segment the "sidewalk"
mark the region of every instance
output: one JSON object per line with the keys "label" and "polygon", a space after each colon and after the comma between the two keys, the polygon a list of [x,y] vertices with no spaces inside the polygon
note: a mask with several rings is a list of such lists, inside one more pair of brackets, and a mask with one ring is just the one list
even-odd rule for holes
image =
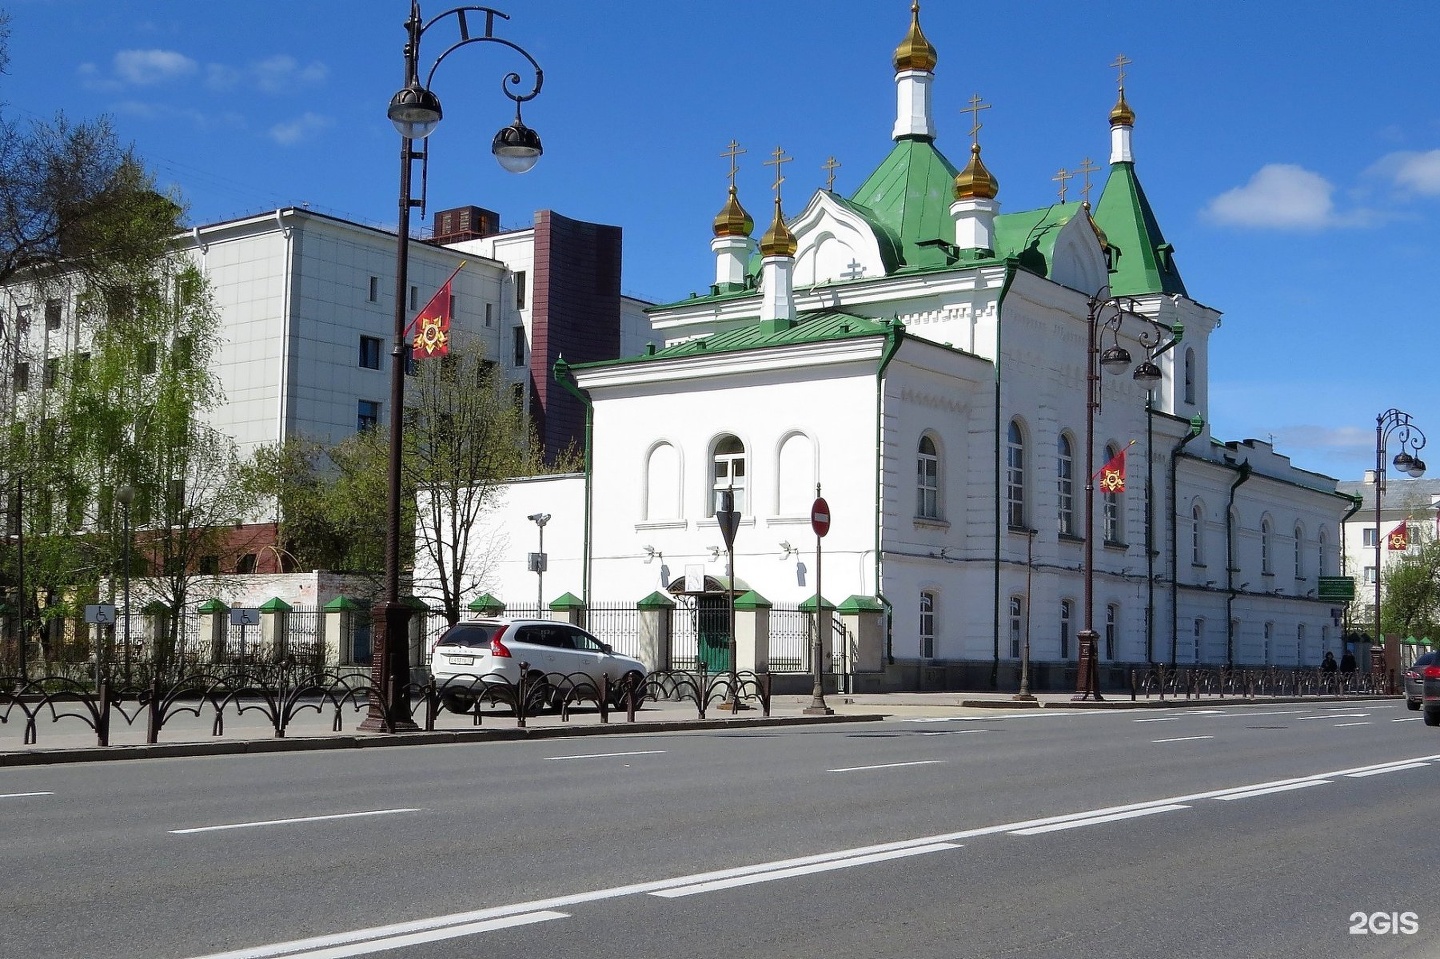
{"label": "sidewalk", "polygon": [[1234,706],[1293,702],[1318,703],[1397,698],[1392,696],[1220,697],[1130,699],[1128,694],[1105,694],[1104,701],[1076,701],[1071,693],[1038,693],[1030,700],[1018,700],[1013,693],[939,692],[827,694],[831,715],[805,714],[813,699],[810,695],[773,696],[770,717],[763,716],[757,703],[734,715],[712,703],[701,720],[694,702],[646,702],[629,723],[624,712],[611,711],[605,724],[594,706],[577,708],[566,718],[550,711],[529,719],[522,729],[509,709],[483,710],[480,726],[471,717],[442,712],[435,719],[435,730],[392,734],[358,731],[364,712],[347,709],[341,716],[340,732],[334,731],[334,714],[302,708],[290,722],[284,738],[276,738],[271,720],[258,710],[224,714],[222,735],[213,735],[213,714],[192,715],[182,712],[167,719],[156,745],[145,744],[145,714],[137,710],[131,722],[118,715],[112,719],[110,746],[98,747],[95,733],[84,720],[69,715],[54,723],[45,711],[36,718],[37,743],[24,745],[25,716],[14,709],[0,727],[0,767],[131,759],[440,744],[826,723],[850,723],[933,716],[975,716],[1043,709],[1139,709]]}

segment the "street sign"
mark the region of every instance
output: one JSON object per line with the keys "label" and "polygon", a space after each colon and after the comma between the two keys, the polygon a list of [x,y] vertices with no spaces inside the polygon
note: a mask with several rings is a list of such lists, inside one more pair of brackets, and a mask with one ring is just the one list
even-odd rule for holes
{"label": "street sign", "polygon": [[543,552],[530,552],[528,555],[528,571],[533,572],[542,573],[548,570],[548,554]]}
{"label": "street sign", "polygon": [[811,525],[817,537],[823,537],[827,534],[830,527],[830,510],[826,501],[823,497],[817,497],[812,507],[811,514]]}
{"label": "street sign", "polygon": [[1318,580],[1318,598],[1323,601],[1352,601],[1355,597],[1355,582],[1353,577],[1343,576],[1320,576]]}
{"label": "street sign", "polygon": [[232,608],[230,611],[230,625],[251,626],[259,624],[259,608]]}
{"label": "street sign", "polygon": [[116,607],[111,604],[86,605],[84,612],[86,624],[109,625],[114,624],[116,617]]}
{"label": "street sign", "polygon": [[718,499],[715,519],[724,539],[728,551],[733,549],[735,537],[740,521],[741,515],[734,507],[734,497],[733,490],[718,490]]}

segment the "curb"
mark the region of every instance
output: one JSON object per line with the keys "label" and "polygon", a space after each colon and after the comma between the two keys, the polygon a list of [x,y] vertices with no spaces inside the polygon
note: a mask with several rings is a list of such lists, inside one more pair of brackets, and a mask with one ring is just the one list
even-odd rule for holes
{"label": "curb", "polygon": [[219,741],[18,751],[0,754],[0,767],[34,766],[147,759],[260,754],[306,751],[461,744],[592,736],[826,724],[875,722],[885,720],[885,714],[678,720],[574,726],[520,727],[385,734]]}
{"label": "curb", "polygon": [[1342,702],[1375,702],[1397,699],[1395,695],[1383,694],[1363,695],[1268,697],[1262,698],[1239,696],[1226,698],[1184,699],[1115,700],[1051,702],[1043,704],[1045,708],[1060,709],[1092,709],[1096,710],[1161,709],[1230,706],[1258,706],[1282,704],[1331,703]]}

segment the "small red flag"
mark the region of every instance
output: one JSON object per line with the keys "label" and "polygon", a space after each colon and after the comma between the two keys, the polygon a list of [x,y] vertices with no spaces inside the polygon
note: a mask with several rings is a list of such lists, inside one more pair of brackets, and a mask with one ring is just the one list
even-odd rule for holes
{"label": "small red flag", "polygon": [[1396,528],[1389,533],[1387,537],[1388,545],[1391,550],[1406,550],[1408,547],[1408,527],[1406,522],[1401,522]]}
{"label": "small red flag", "polygon": [[1124,492],[1125,488],[1126,468],[1126,447],[1119,450],[1099,471],[1099,487],[1104,493],[1111,494]]}
{"label": "small red flag", "polygon": [[451,319],[450,305],[453,274],[417,315],[414,324],[416,332],[412,353],[414,360],[421,360],[448,354]]}

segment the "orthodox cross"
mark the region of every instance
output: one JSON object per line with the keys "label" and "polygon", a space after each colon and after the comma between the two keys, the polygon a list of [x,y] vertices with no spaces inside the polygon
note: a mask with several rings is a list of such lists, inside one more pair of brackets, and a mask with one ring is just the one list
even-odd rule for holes
{"label": "orthodox cross", "polygon": [[833,192],[833,186],[835,178],[835,170],[842,166],[832,155],[822,167],[827,172],[827,184],[826,188],[827,192]]}
{"label": "orthodox cross", "polygon": [[960,113],[970,113],[972,117],[972,126],[970,132],[974,144],[978,145],[978,133],[983,125],[980,121],[979,116],[980,111],[991,108],[989,104],[984,104],[977,92],[969,100],[970,107],[961,108]]}
{"label": "orthodox cross", "polygon": [[725,152],[720,155],[730,160],[730,171],[729,176],[731,189],[735,190],[735,178],[738,170],[737,157],[747,152],[738,145],[738,142],[732,139]]}
{"label": "orthodox cross", "polygon": [[1061,168],[1056,175],[1052,177],[1052,181],[1059,182],[1060,186],[1058,192],[1060,203],[1065,203],[1066,199],[1067,185],[1067,181],[1073,177],[1073,174],[1063,168]]}
{"label": "orthodox cross", "polygon": [[1089,197],[1092,186],[1090,177],[1092,173],[1098,172],[1100,168],[1095,166],[1091,158],[1087,157],[1082,161],[1082,165],[1077,169],[1076,173],[1084,178],[1084,185],[1082,191],[1083,200],[1085,204],[1089,205]]}
{"label": "orthodox cross", "polygon": [[1123,90],[1126,74],[1125,67],[1135,61],[1127,57],[1123,53],[1118,55],[1116,59],[1109,65],[1118,70],[1118,87]]}
{"label": "orthodox cross", "polygon": [[776,193],[777,202],[780,198],[780,187],[784,180],[782,173],[783,163],[790,162],[793,158],[784,155],[782,147],[777,147],[773,154],[773,159],[764,161],[764,165],[772,165],[776,167],[776,173],[775,180],[772,186]]}
{"label": "orthodox cross", "polygon": [[864,277],[864,265],[853,259],[847,266],[847,271],[841,275],[841,279],[854,280]]}

